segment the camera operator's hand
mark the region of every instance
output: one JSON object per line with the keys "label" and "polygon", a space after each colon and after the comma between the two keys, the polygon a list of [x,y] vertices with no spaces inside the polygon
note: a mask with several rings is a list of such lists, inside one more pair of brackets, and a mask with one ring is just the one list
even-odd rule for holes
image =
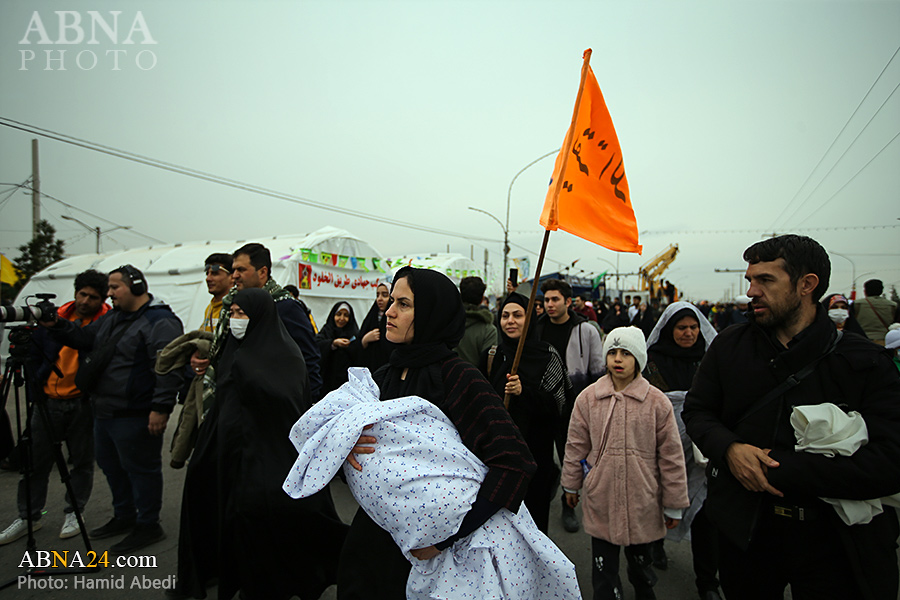
{"label": "camera operator's hand", "polygon": [[38,321],[39,325],[40,325],[46,328],[54,328],[58,321],[58,317],[54,312],[52,320],[46,321]]}

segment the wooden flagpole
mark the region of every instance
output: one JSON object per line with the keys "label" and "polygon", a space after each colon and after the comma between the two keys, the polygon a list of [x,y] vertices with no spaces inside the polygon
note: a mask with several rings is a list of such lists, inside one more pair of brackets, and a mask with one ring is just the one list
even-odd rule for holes
{"label": "wooden flagpole", "polygon": [[[583,93],[584,85],[589,67],[589,63],[592,50],[588,49],[584,51],[581,79],[570,126],[567,132],[564,144],[560,151],[562,155],[562,159],[554,193],[554,200],[548,221],[554,224],[557,220],[558,200],[563,181],[563,177],[567,164],[568,156],[574,135],[574,129],[579,112]],[[525,320],[523,330],[518,343],[515,357],[509,375],[516,375],[523,350],[526,337],[534,311],[535,298],[551,230],[546,228],[535,272]],[[508,409],[510,396],[507,392],[504,396],[504,406]]]}

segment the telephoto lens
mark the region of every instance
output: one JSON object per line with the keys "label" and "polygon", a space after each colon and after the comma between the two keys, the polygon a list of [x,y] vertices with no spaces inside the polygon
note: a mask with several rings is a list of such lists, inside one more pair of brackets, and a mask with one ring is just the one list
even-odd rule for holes
{"label": "telephoto lens", "polygon": [[43,293],[35,295],[40,301],[33,305],[27,305],[19,307],[10,306],[0,307],[0,322],[52,321],[56,315],[57,308],[50,300],[56,297],[56,294]]}

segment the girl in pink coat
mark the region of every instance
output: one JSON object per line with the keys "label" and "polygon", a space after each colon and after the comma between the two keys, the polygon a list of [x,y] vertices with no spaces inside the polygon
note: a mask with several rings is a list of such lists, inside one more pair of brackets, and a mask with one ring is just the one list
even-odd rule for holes
{"label": "girl in pink coat", "polygon": [[608,373],[584,390],[576,400],[568,431],[562,478],[568,504],[573,507],[579,503],[580,490],[584,489],[584,528],[592,537],[592,580],[595,600],[616,600],[624,597],[619,572],[619,547],[624,545],[629,581],[634,585],[637,600],[656,599],[652,588],[658,578],[651,568],[650,543],[663,537],[667,528],[676,528],[683,509],[689,506],[683,451],[671,403],[662,392],[648,383],[640,374],[647,362],[646,344],[642,331],[635,327],[620,327],[609,333],[603,347]]}

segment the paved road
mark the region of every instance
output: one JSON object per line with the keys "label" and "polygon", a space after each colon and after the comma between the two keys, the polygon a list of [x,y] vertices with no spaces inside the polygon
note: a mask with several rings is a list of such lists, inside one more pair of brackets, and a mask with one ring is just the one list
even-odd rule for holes
{"label": "paved road", "polygon": [[[73,576],[36,579],[34,584],[64,586],[64,589],[30,589],[17,581],[26,547],[26,537],[0,548],[0,583],[12,581],[12,585],[0,592],[0,600],[33,600],[127,598],[131,599],[164,598],[164,592],[159,589],[132,587],[135,582],[140,586],[172,582],[168,578],[176,573],[178,520],[184,472],[165,466],[165,492],[161,523],[168,535],[166,539],[142,551],[155,562],[156,567],[109,568],[88,576]],[[58,535],[63,519],[64,493],[55,471],[53,472],[43,528],[35,533],[36,550],[85,552],[86,548],[80,537],[60,541]],[[669,600],[697,599],[693,584],[689,545],[667,543],[670,565],[668,570],[660,573],[660,581],[656,588],[658,598]],[[562,529],[559,518],[560,504],[554,502],[550,536],[576,565],[584,598],[590,598],[590,538],[582,531],[571,535]],[[96,469],[94,492],[84,515],[89,529],[104,523],[112,516],[109,490],[102,472]],[[15,498],[19,474],[0,470],[0,529],[4,528],[17,516]],[[331,487],[341,516],[348,523],[357,508],[345,485],[335,481]],[[121,581],[126,589],[86,589],[90,585],[109,581]],[[100,553],[121,539],[115,538],[92,541],[93,549]],[[333,586],[323,596],[323,600],[336,598]],[[633,591],[626,582],[625,600],[634,598]],[[172,427],[166,433],[166,449],[171,438]],[[215,589],[210,589],[209,599],[216,599]],[[623,557],[622,580],[626,581]],[[302,543],[302,533],[298,533],[298,542]]]}

